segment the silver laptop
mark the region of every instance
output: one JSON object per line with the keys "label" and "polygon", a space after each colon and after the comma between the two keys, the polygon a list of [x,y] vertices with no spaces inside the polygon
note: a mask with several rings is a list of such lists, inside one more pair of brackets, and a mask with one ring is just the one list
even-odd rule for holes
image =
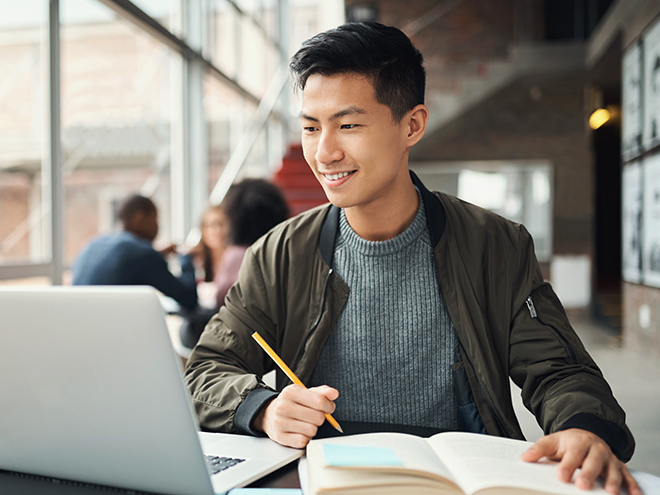
{"label": "silver laptop", "polygon": [[[145,287],[33,287],[29,288],[0,288],[0,469],[122,488],[166,494],[210,495],[248,484],[301,456],[303,451],[282,447],[267,439],[237,435],[199,433],[195,414],[182,378],[180,363],[172,348],[158,296],[153,289]],[[210,464],[203,454],[216,457],[212,462],[220,472],[211,475]]]}

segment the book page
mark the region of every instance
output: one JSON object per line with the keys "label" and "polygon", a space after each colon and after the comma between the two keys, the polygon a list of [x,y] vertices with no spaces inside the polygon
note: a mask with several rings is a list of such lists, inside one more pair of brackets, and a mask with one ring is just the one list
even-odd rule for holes
{"label": "book page", "polygon": [[[429,444],[444,463],[452,472],[459,486],[469,495],[490,487],[507,487],[524,489],[541,493],[573,495],[584,495],[585,491],[578,489],[573,483],[563,483],[557,479],[557,471],[558,463],[545,460],[535,463],[524,462],[520,458],[533,443],[498,437],[468,433],[449,432],[436,435],[428,439]],[[590,494],[607,494],[601,487],[596,485]]]}
{"label": "book page", "polygon": [[[311,441],[307,448],[307,455],[310,479],[314,491],[332,490],[342,487],[390,486],[394,485],[403,486],[429,486],[440,483],[454,485],[453,477],[448,469],[435,455],[425,439],[411,435],[396,433],[370,433],[331,438]],[[324,444],[336,445],[348,449],[354,448],[357,452],[365,448],[390,449],[399,461],[401,465],[369,465],[369,459],[364,459],[364,466],[358,459],[349,464],[328,466],[324,450]]]}

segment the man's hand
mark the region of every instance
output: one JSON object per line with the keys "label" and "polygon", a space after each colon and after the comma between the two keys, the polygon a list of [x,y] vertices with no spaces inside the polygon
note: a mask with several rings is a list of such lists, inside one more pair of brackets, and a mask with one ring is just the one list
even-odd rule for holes
{"label": "man's hand", "polygon": [[164,247],[157,249],[157,251],[161,253],[164,256],[168,256],[177,252],[177,245],[173,243],[170,244]]}
{"label": "man's hand", "polygon": [[550,460],[559,461],[558,478],[564,482],[570,482],[576,470],[581,467],[581,471],[575,481],[576,486],[581,489],[590,490],[593,486],[596,479],[601,475],[605,480],[605,490],[614,495],[619,495],[621,485],[628,487],[630,495],[642,495],[641,490],[624,463],[618,460],[609,447],[601,438],[590,432],[579,429],[568,429],[541,438],[522,456],[522,460],[528,462],[535,462],[544,457]]}
{"label": "man's hand", "polygon": [[334,400],[338,399],[338,390],[327,386],[323,386],[307,389],[298,385],[291,385],[286,388],[257,415],[253,422],[253,427],[259,431],[263,431],[273,440],[282,445],[297,448],[304,448],[316,434],[318,427],[322,425],[325,420],[325,413],[331,414],[335,408]]}

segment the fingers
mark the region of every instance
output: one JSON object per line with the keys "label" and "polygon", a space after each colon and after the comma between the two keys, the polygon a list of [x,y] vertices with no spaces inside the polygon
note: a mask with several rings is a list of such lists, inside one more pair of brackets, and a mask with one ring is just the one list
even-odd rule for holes
{"label": "fingers", "polygon": [[[624,483],[624,485],[628,487],[628,491],[630,495],[643,495],[641,488],[630,472],[625,464],[621,463],[621,471]],[[607,489],[608,482],[606,481],[606,489],[609,493],[613,493]]]}
{"label": "fingers", "polygon": [[526,462],[536,462],[542,458],[545,457],[549,459],[554,459],[556,458],[558,446],[557,437],[553,435],[549,435],[541,438],[522,455],[522,460]]}
{"label": "fingers", "polygon": [[[558,469],[558,478],[563,482],[567,482],[571,481],[576,470],[579,469],[586,460],[589,449],[588,445],[577,444],[571,447],[567,448],[562,457]],[[598,472],[593,478],[581,476],[581,484],[584,486],[577,486],[581,488],[589,489],[598,475],[603,469],[602,459],[599,464],[594,468],[594,463],[598,462],[598,459],[591,460],[592,470],[597,468]]]}
{"label": "fingers", "polygon": [[280,395],[285,395],[286,398],[302,406],[316,410],[321,411],[325,414],[331,414],[335,408],[334,400],[338,397],[338,392],[334,389],[327,386],[323,386],[307,389],[298,385],[290,385],[284,389]]}
{"label": "fingers", "polygon": [[335,389],[326,385],[321,386],[308,389],[308,390],[317,392],[325,396],[328,400],[333,401],[337,399],[339,395],[338,391]]}
{"label": "fingers", "polygon": [[569,467],[574,471],[579,468],[581,463],[581,470],[575,481],[576,487],[586,490],[590,490],[593,486],[596,479],[602,474],[608,473],[608,480],[612,488],[617,490],[609,493],[618,494],[618,489],[621,485],[622,480],[620,466],[621,464],[612,453],[608,446],[602,443],[596,443],[591,445],[587,452],[582,455],[583,460],[578,456]]}
{"label": "fingers", "polygon": [[315,436],[319,426],[324,423],[326,413],[332,413],[335,408],[334,402],[327,397],[338,397],[338,392],[330,387],[318,387],[314,389],[306,389],[298,385],[292,385],[285,388],[264,410],[262,426],[265,433],[273,440],[283,445],[298,448],[303,448]]}
{"label": "fingers", "polygon": [[542,437],[522,455],[522,460],[528,462],[535,462],[544,457],[548,459],[560,461],[557,473],[558,478],[564,482],[570,482],[576,471],[580,469],[579,473],[575,480],[575,484],[579,489],[590,490],[599,476],[603,476],[605,480],[605,490],[612,495],[618,495],[622,486],[627,486],[629,491],[630,495],[642,495],[641,489],[624,464],[616,458],[607,444],[599,437],[587,431],[578,429],[570,429]]}

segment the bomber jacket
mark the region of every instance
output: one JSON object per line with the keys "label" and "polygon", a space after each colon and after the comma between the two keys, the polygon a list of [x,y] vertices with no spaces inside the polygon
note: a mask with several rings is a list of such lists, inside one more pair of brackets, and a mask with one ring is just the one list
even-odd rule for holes
{"label": "bomber jacket", "polygon": [[[440,192],[430,193],[411,171],[412,180],[422,193],[437,271],[437,279],[458,336],[461,362],[452,363],[462,429],[518,439],[524,438],[512,406],[509,376],[520,388],[524,405],[533,413],[546,434],[569,428],[581,428],[601,436],[624,463],[631,458],[635,441],[625,423],[625,415],[604,378],[572,328],[554,291],[543,279],[534,251],[532,238],[525,228],[493,213]],[[273,229],[248,249],[236,283],[229,292],[224,305],[208,324],[187,363],[186,378],[202,429],[215,431],[254,433],[248,425],[257,412],[278,393],[268,388],[260,378],[275,366],[250,335],[258,331],[304,383],[308,382],[323,347],[346,302],[350,288],[331,268],[340,209],[328,204],[298,215]],[[277,369],[276,388],[281,391],[290,381]]]}

